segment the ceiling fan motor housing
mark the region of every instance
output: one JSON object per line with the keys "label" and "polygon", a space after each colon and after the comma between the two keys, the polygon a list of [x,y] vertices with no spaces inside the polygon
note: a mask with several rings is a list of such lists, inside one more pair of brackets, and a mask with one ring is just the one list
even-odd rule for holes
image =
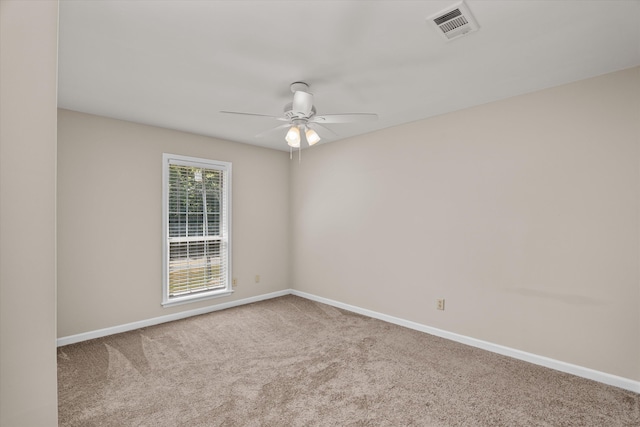
{"label": "ceiling fan motor housing", "polygon": [[312,117],[316,114],[316,111],[315,106],[312,106],[311,111],[309,115],[306,115],[302,113],[293,111],[293,103],[291,102],[284,107],[284,117],[288,119],[289,120],[304,119],[308,119]]}

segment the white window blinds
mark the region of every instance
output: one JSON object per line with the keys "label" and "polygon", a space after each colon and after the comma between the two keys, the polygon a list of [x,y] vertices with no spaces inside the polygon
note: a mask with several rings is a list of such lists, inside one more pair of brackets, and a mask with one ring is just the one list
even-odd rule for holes
{"label": "white window blinds", "polygon": [[230,163],[176,156],[165,155],[165,287],[164,303],[188,300],[216,295],[231,291],[230,280],[230,243],[229,239],[230,221]]}

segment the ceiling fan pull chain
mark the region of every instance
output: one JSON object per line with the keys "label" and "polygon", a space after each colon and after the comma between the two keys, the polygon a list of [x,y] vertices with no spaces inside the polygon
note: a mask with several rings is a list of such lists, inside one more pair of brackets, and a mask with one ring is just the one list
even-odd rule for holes
{"label": "ceiling fan pull chain", "polygon": [[290,160],[292,160],[292,147],[290,147]]}
{"label": "ceiling fan pull chain", "polygon": [[298,148],[299,158],[299,165],[301,162],[301,147]]}

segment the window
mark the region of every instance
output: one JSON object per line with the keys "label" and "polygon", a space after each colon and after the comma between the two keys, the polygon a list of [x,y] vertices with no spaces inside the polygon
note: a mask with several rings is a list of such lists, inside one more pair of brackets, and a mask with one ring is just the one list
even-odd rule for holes
{"label": "window", "polygon": [[231,243],[230,239],[231,221],[231,163],[167,154],[163,154],[163,306],[171,305],[214,297],[228,295],[232,292],[231,281]]}

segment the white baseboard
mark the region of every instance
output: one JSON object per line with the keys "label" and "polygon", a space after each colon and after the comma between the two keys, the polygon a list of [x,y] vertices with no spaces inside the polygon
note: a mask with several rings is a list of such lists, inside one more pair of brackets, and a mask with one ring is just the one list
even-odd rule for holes
{"label": "white baseboard", "polygon": [[343,303],[296,290],[291,290],[291,294],[377,319],[451,340],[492,352],[556,370],[624,389],[635,392],[640,394],[640,382],[587,368],[515,349],[431,327],[414,322]]}
{"label": "white baseboard", "polygon": [[158,317],[117,326],[60,338],[57,339],[57,345],[62,346],[155,325],[194,316],[265,300],[291,294],[363,315],[468,345],[499,354],[606,384],[628,390],[633,392],[640,393],[640,382],[542,356],[454,333],[373,311],[293,289],[284,290],[220,304]]}
{"label": "white baseboard", "polygon": [[288,289],[280,291],[256,296],[192,310],[180,312],[116,326],[97,330],[70,336],[58,338],[57,343],[58,347],[79,342],[133,330],[182,319],[247,304],[291,294],[291,290]]}

